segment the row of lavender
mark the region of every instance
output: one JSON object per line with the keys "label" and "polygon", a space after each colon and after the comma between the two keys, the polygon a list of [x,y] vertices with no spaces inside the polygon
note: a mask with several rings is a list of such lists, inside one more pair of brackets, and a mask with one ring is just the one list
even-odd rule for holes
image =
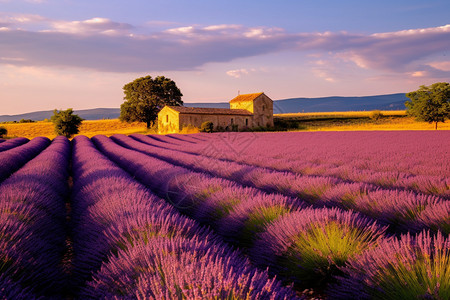
{"label": "row of lavender", "polygon": [[0,152],[19,146],[28,142],[29,140],[25,138],[13,138],[15,139],[4,140],[0,139],[1,144],[0,145]]}
{"label": "row of lavender", "polygon": [[178,150],[187,151],[191,153],[263,167],[269,168],[280,171],[288,171],[304,175],[325,176],[332,176],[346,181],[363,182],[377,185],[387,188],[400,188],[450,198],[450,163],[448,159],[450,144],[450,134],[444,131],[435,133],[411,132],[406,133],[384,132],[370,133],[360,132],[346,133],[342,132],[334,133],[280,133],[276,135],[268,133],[248,133],[235,138],[227,134],[217,134],[208,136],[198,135],[201,139],[176,135],[156,138],[164,142],[164,147]]}
{"label": "row of lavender", "polygon": [[20,168],[27,162],[41,152],[50,143],[49,139],[42,137],[38,137],[30,141],[24,138],[18,138],[6,141],[0,145],[1,146],[7,146],[0,149],[0,183]]}
{"label": "row of lavender", "polygon": [[232,133],[206,135],[202,134],[188,136],[184,135],[171,135],[166,137],[173,142],[190,141],[198,142],[200,137],[205,143],[201,146],[214,144],[218,151],[222,150],[224,154],[236,157],[241,154],[275,158],[284,158],[293,161],[309,162],[313,164],[326,164],[331,167],[336,166],[350,165],[357,168],[381,171],[398,171],[416,175],[448,175],[450,165],[444,158],[449,145],[448,137],[450,133],[446,131],[395,131],[375,132],[367,131],[365,132],[332,132],[274,133],[245,133],[237,136]]}
{"label": "row of lavender", "polygon": [[4,180],[0,186],[0,226],[1,230],[0,249],[0,299],[33,299],[39,296],[46,296],[50,297],[61,294],[66,285],[67,273],[63,262],[66,251],[65,202],[69,192],[68,185],[70,150],[70,142],[65,138],[57,138],[51,141],[45,138],[36,138],[26,143],[18,143],[15,148],[0,153],[1,176]]}
{"label": "row of lavender", "polygon": [[[280,282],[254,267],[240,253],[226,245],[215,235],[195,222],[181,215],[169,205],[155,196],[99,152],[88,138],[81,136],[73,139],[73,154],[71,158],[71,143],[65,138],[59,137],[51,142],[44,137],[18,143],[0,154],[5,180],[0,186],[0,220],[1,224],[0,255],[0,298],[11,299],[63,298],[98,299],[128,298],[143,299],[296,299],[293,289],[283,287]],[[69,180],[69,164],[72,160],[72,180]],[[73,182],[70,202],[68,182]],[[11,160],[21,161],[14,164],[2,164]]]}
{"label": "row of lavender", "polygon": [[320,176],[305,176],[290,172],[284,172],[228,161],[163,148],[163,144],[147,136],[139,135],[131,135],[132,138],[121,135],[116,135],[111,138],[121,145],[195,171],[206,173],[212,176],[223,178],[270,193],[276,192],[290,197],[299,198],[318,207],[339,207],[346,210],[351,209],[377,220],[383,224],[390,226],[389,230],[394,233],[414,230],[417,232],[425,229],[439,230],[450,234],[450,201],[439,197],[416,193],[412,191],[383,189],[375,185],[357,182],[348,182],[334,177]]}
{"label": "row of lavender", "polygon": [[[336,208],[311,208],[299,199],[264,192],[203,173],[199,173],[117,145],[112,140],[102,136],[95,136],[93,140],[100,150],[136,178],[175,206],[195,219],[210,225],[227,240],[240,246],[256,264],[263,268],[268,267],[270,271],[281,276],[289,282],[295,282],[297,288],[317,288],[336,298],[346,298],[356,294],[369,298],[377,293],[386,297],[394,293],[409,292],[424,296],[431,295],[447,296],[450,290],[446,275],[449,270],[447,264],[449,243],[439,233],[431,238],[425,231],[412,238],[408,235],[397,238],[385,234],[386,228],[380,226],[357,213]],[[387,284],[380,289],[378,284],[381,279],[389,283],[392,276],[401,278],[397,285]],[[114,140],[124,144],[133,142],[122,136],[115,136]],[[364,272],[368,265],[358,263],[364,256],[366,262],[370,262],[371,272]],[[427,275],[429,279],[424,285],[420,280]],[[429,251],[435,251],[434,255],[428,256]],[[390,265],[402,267],[392,269]],[[395,248],[388,245],[400,245]]]}
{"label": "row of lavender", "polygon": [[76,137],[74,143],[73,169],[74,167],[73,222],[74,262],[76,278],[90,281],[81,292],[81,296],[94,298],[133,297],[144,299],[273,299],[294,298],[292,291],[281,287],[279,283],[273,279],[269,279],[266,273],[258,271],[253,267],[236,252],[232,250],[206,229],[201,227],[195,222],[182,216],[169,205],[154,195],[95,149],[91,142],[85,137]]}
{"label": "row of lavender", "polygon": [[[416,238],[405,236],[402,241],[384,236],[384,229],[357,214],[336,209],[311,209],[298,199],[269,194],[228,181],[197,173],[153,159],[149,160],[135,152],[120,147],[103,137],[97,137],[93,140],[110,155],[118,154],[115,158],[124,168],[142,174],[136,178],[152,179],[156,182],[153,188],[160,194],[198,219],[212,224],[223,236],[243,246],[255,262],[264,267],[270,266],[272,271],[304,286],[309,286],[308,279],[312,278],[320,282],[334,282],[327,277],[341,275],[339,287],[334,287],[330,292],[336,297],[346,297],[357,292],[368,297],[377,293],[412,290],[386,284],[381,291],[373,288],[379,283],[379,274],[386,270],[385,279],[411,269],[411,262],[420,257],[418,274],[426,274],[429,279],[425,285],[423,293],[447,297],[448,283],[442,281],[442,277],[447,278],[448,243],[439,235],[430,237],[423,233]],[[150,296],[141,285],[137,292],[133,288],[143,281],[148,291],[154,291],[156,286],[149,287],[155,278],[141,273],[137,274],[135,268],[143,263],[138,259],[132,260],[128,254],[133,251],[138,256],[143,254],[150,255],[146,247],[149,237],[157,236],[157,242],[166,252],[186,253],[189,247],[177,252],[159,243],[162,236],[147,229],[156,223],[121,227],[112,220],[123,212],[124,220],[144,219],[139,212],[126,210],[129,204],[126,195],[119,194],[125,201],[116,203],[109,208],[105,208],[108,199],[117,194],[127,185],[120,181],[115,187],[109,179],[99,180],[118,169],[110,161],[102,159],[101,155],[85,156],[75,168],[77,155],[83,156],[77,148],[75,140],[73,163],[75,184],[73,198],[72,231],[74,254],[74,288],[82,287],[84,280],[91,280],[87,288],[82,289],[83,296],[100,297],[104,295],[110,297],[116,294]],[[118,290],[111,291],[111,280],[121,274],[125,282],[129,272],[133,279]],[[400,264],[394,260],[396,268],[389,267],[390,261],[381,259],[397,253],[403,259]],[[364,264],[357,265],[362,256],[365,263],[374,265],[373,273],[362,272]],[[79,138],[81,145],[88,146],[90,154],[93,148],[86,138]],[[112,265],[104,261],[122,257]],[[93,166],[98,161],[105,162],[107,166]],[[91,239],[102,241],[95,244],[83,241]],[[411,287],[418,282],[405,281]],[[340,269],[347,261],[349,268]],[[163,237],[172,236],[163,230]],[[104,186],[105,192],[96,193]],[[101,275],[104,268],[107,275]],[[151,250],[153,254],[159,246]],[[91,189],[85,188],[92,183]]]}

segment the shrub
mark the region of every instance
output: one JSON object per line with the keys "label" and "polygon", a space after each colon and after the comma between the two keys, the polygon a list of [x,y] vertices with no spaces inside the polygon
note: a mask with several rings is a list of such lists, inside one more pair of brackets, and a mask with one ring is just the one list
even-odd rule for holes
{"label": "shrub", "polygon": [[60,111],[54,110],[54,114],[51,119],[55,126],[55,132],[57,135],[61,135],[69,138],[79,132],[79,127],[83,119],[78,116],[73,114],[73,110],[70,108],[64,111]]}
{"label": "shrub", "polygon": [[29,119],[22,119],[18,122],[21,123],[32,123],[36,122],[36,121]]}
{"label": "shrub", "polygon": [[0,138],[2,138],[7,135],[7,129],[4,127],[0,127]]}
{"label": "shrub", "polygon": [[200,132],[199,128],[189,124],[189,125],[183,127],[179,133],[182,134],[187,134],[196,133]]}
{"label": "shrub", "polygon": [[374,120],[378,120],[382,118],[384,116],[380,110],[375,110],[370,113],[370,119]]}
{"label": "shrub", "polygon": [[200,132],[204,132],[211,133],[213,131],[214,127],[213,123],[210,121],[206,121],[201,124]]}
{"label": "shrub", "polygon": [[146,130],[145,134],[157,134],[159,130],[158,124],[159,123],[155,122],[156,123],[151,126],[149,127],[151,128],[147,128],[147,132]]}

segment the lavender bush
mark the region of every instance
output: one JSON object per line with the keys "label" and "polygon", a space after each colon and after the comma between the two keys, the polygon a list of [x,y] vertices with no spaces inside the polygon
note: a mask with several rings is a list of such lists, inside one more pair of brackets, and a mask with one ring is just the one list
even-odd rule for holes
{"label": "lavender bush", "polygon": [[36,137],[27,143],[20,146],[15,147],[6,151],[0,152],[0,183],[9,176],[38,154],[50,144],[50,139],[43,137]]}
{"label": "lavender bush", "polygon": [[301,286],[306,287],[316,286],[320,289],[333,281],[333,276],[339,274],[339,268],[345,265],[348,260],[365,250],[376,247],[385,237],[384,233],[385,229],[353,212],[324,208],[322,209],[306,209],[286,215],[267,227],[265,231],[259,235],[254,247],[249,252],[254,261],[261,266],[269,266],[274,271],[296,282]]}
{"label": "lavender bush", "polygon": [[116,257],[112,257],[108,263],[104,264],[83,292],[83,297],[98,299],[126,298],[149,299],[291,299],[295,298],[292,290],[284,288],[276,280],[268,278],[267,273],[257,271],[246,261],[226,247],[198,239],[168,238],[153,239],[152,243],[137,244],[127,252],[122,252]]}
{"label": "lavender bush", "polygon": [[[70,152],[69,140],[60,137],[55,139],[49,146],[0,185],[0,224],[1,232],[0,247],[1,273],[16,283],[10,287],[0,286],[7,294],[14,291],[14,286],[20,286],[31,291],[35,295],[50,296],[61,295],[64,291],[67,279],[63,260],[66,250],[65,213],[65,201],[68,194],[67,184]],[[37,148],[32,151],[24,153],[33,153],[41,147],[47,146],[48,139],[34,139],[25,145],[33,145]],[[4,153],[20,148],[19,146]]]}
{"label": "lavender bush", "polygon": [[344,269],[346,276],[341,278],[340,284],[331,289],[330,295],[337,299],[348,299],[358,295],[358,299],[450,299],[450,241],[440,233],[432,236],[427,230],[414,236],[407,234],[389,241],[380,241],[379,247],[367,251],[356,257],[352,258]]}
{"label": "lavender bush", "polygon": [[0,140],[0,152],[8,150],[13,148],[24,144],[30,141],[28,140],[30,139],[20,137],[19,138],[15,138],[7,140],[1,139]]}

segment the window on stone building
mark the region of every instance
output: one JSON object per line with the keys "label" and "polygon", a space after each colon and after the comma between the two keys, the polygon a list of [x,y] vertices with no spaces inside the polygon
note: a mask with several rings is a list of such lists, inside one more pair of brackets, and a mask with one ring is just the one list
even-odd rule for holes
{"label": "window on stone building", "polygon": [[234,118],[231,118],[231,124],[234,124]]}
{"label": "window on stone building", "polygon": [[245,121],[245,125],[248,126],[248,118],[246,118]]}

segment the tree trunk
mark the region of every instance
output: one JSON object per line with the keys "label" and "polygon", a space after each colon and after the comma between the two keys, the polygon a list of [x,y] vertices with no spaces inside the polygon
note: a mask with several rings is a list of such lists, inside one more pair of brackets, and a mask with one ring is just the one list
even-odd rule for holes
{"label": "tree trunk", "polygon": [[146,121],[147,130],[148,129],[150,129],[151,123],[151,121]]}
{"label": "tree trunk", "polygon": [[438,122],[435,122],[435,130],[437,130],[438,124]]}

